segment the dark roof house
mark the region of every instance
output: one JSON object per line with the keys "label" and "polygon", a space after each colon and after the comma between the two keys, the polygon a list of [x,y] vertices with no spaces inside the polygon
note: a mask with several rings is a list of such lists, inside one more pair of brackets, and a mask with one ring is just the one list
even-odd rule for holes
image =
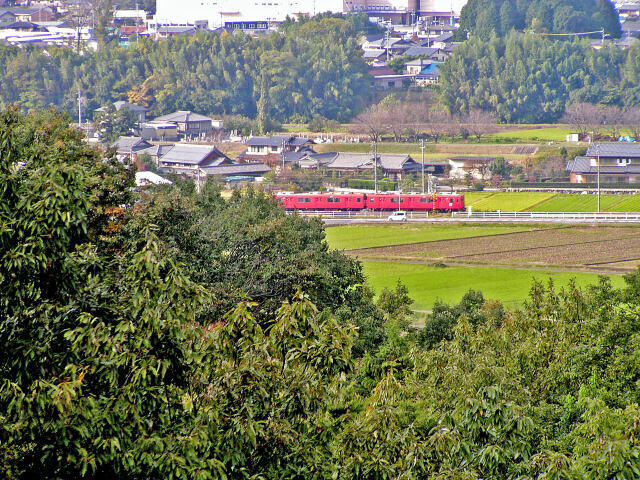
{"label": "dark roof house", "polygon": [[570,182],[575,183],[596,183],[599,171],[601,183],[640,183],[640,143],[598,143],[590,145],[584,156],[575,158],[567,163],[566,169],[570,175]]}

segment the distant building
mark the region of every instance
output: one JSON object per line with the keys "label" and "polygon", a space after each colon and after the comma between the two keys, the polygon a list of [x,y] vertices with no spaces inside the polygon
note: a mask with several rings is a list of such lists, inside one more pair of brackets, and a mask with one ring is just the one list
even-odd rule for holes
{"label": "distant building", "polygon": [[121,162],[130,162],[135,160],[135,155],[140,151],[151,147],[152,145],[140,137],[134,137],[129,136],[125,137],[121,137],[110,146],[116,149],[117,157]]}
{"label": "distant building", "polygon": [[624,143],[598,143],[590,145],[584,157],[578,157],[568,162],[566,169],[570,174],[570,183],[596,183],[599,169],[601,183],[640,183],[640,143]]}
{"label": "distant building", "polygon": [[485,180],[489,174],[489,168],[491,163],[495,161],[495,157],[486,157],[460,156],[448,158],[450,171],[449,174],[450,178],[461,179],[471,178],[477,180]]}
{"label": "distant building", "polygon": [[198,22],[205,21],[209,29],[224,27],[231,29],[256,30],[268,28],[271,23],[283,22],[287,17],[295,17],[301,15],[310,16],[327,11],[341,13],[343,9],[343,0],[296,0],[261,2],[250,0],[157,0],[154,22],[159,25],[194,25]]}
{"label": "distant building", "polygon": [[178,134],[187,137],[202,137],[207,136],[215,130],[219,130],[223,128],[223,124],[221,120],[215,120],[209,117],[189,111],[178,111],[173,113],[165,115],[155,118],[153,122],[158,123],[170,123],[176,125]]}
{"label": "distant building", "polygon": [[269,137],[251,137],[244,143],[249,148],[238,157],[243,161],[249,162],[254,161],[261,161],[271,165],[277,165],[282,162],[282,154],[288,152],[296,152],[307,151],[314,153],[312,149],[313,140],[303,137],[298,137],[282,135],[277,135]]}
{"label": "distant building", "polygon": [[[118,112],[123,108],[127,109],[135,114],[138,122],[144,122],[146,119],[146,114],[148,110],[146,108],[124,101],[118,101],[113,104],[116,111]],[[95,112],[100,113],[107,111],[107,107],[102,107],[95,110]]]}
{"label": "distant building", "polygon": [[[416,162],[411,156],[403,154],[378,154],[376,166],[381,169],[386,177],[394,181],[399,180],[408,175],[416,175],[421,172],[422,167],[420,163]],[[340,172],[360,172],[373,171],[374,163],[374,158],[372,154],[349,153],[338,152],[331,162],[326,164],[326,168],[340,174]]]}

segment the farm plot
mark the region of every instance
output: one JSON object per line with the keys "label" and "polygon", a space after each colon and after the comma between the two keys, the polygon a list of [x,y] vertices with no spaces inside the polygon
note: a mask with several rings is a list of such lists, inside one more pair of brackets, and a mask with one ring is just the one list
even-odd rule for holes
{"label": "farm plot", "polygon": [[531,192],[533,193],[498,193],[487,198],[476,202],[472,206],[473,210],[478,211],[497,211],[497,210],[513,212],[525,211],[536,206],[538,204],[552,198],[555,194],[549,193]]}
{"label": "farm plot", "polygon": [[[597,195],[557,195],[527,210],[535,212],[595,212],[597,209]],[[601,212],[625,200],[626,196],[620,195],[606,194],[601,196]]]}
{"label": "farm plot", "polygon": [[425,263],[437,263],[497,266],[516,266],[524,268],[536,268],[549,266],[579,268],[588,270],[592,265],[600,271],[610,266],[612,271],[630,271],[640,262],[640,228],[628,227],[571,227],[545,230],[513,233],[468,239],[460,239],[355,251],[351,253],[367,260],[383,261],[392,259],[402,262]]}
{"label": "farm plot", "polygon": [[640,194],[634,194],[636,195],[626,196],[624,200],[609,207],[605,210],[612,212],[640,212]]}

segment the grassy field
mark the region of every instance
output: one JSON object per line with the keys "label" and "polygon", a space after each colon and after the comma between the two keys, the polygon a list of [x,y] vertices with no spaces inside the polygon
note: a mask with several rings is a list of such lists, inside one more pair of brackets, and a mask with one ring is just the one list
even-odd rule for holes
{"label": "grassy field", "polygon": [[[413,308],[417,310],[430,310],[437,299],[450,303],[457,303],[469,289],[481,290],[486,298],[501,300],[505,305],[512,306],[520,305],[526,299],[534,278],[545,281],[551,277],[558,288],[567,284],[571,278],[576,278],[578,285],[585,285],[597,282],[598,275],[594,274],[535,271],[504,268],[460,267],[437,268],[426,265],[385,262],[362,262],[370,284],[377,293],[385,287],[394,288],[399,278],[408,288],[410,295],[415,301]],[[614,286],[622,286],[624,282],[621,276],[611,276]]]}
{"label": "grassy field", "polygon": [[530,192],[532,193],[497,193],[476,202],[472,204],[473,210],[478,211],[497,211],[497,210],[514,212],[515,211],[524,211],[540,203],[553,197],[553,193]]}
{"label": "grassy field", "polygon": [[527,231],[539,229],[539,226],[514,225],[474,225],[411,224],[407,225],[352,225],[331,227],[326,229],[326,237],[330,247],[341,250],[345,249],[350,250],[365,248],[445,240]]}
{"label": "grassy field", "polygon": [[528,141],[555,141],[564,142],[567,135],[574,131],[568,127],[542,127],[544,128],[527,129],[501,133],[490,136],[496,139],[502,139]]}

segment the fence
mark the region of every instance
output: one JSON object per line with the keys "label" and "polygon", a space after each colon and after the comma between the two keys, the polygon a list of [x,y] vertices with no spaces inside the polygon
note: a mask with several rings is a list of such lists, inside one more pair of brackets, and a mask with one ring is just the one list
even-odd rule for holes
{"label": "fence", "polygon": [[584,222],[596,222],[600,221],[605,222],[640,222],[640,213],[632,212],[602,212],[600,213],[592,212],[498,212],[453,212],[452,217],[458,219],[489,220],[549,221]]}

